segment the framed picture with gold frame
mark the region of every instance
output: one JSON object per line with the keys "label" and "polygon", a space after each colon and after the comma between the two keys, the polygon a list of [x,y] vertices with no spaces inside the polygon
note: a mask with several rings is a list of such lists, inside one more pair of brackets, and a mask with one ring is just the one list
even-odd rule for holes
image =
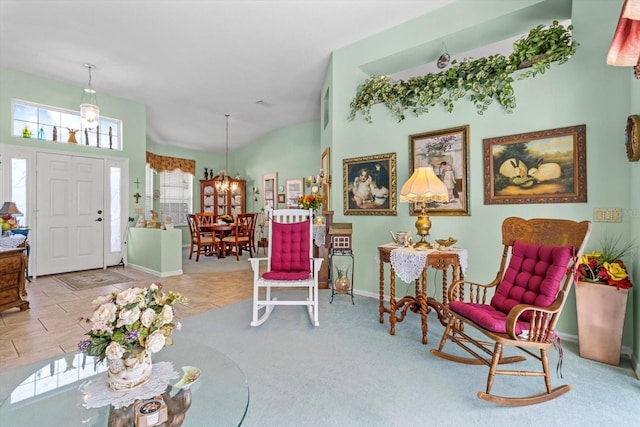
{"label": "framed picture with gold frame", "polygon": [[[411,135],[409,137],[410,166],[409,175],[413,174],[414,169],[423,166],[432,166],[436,174],[445,184],[449,191],[449,202],[431,202],[426,205],[430,216],[439,215],[446,215],[465,216],[469,215],[468,174],[469,125],[457,127]],[[421,203],[410,203],[410,215],[417,216],[421,211]]]}
{"label": "framed picture with gold frame", "polygon": [[575,203],[587,201],[586,136],[586,124],[483,139],[483,148],[485,204]]}
{"label": "framed picture with gold frame", "polygon": [[397,215],[396,153],[383,154],[347,159],[343,159],[344,215]]}
{"label": "framed picture with gold frame", "polygon": [[330,149],[328,146],[323,152],[321,156],[320,173],[324,175],[322,183],[321,193],[323,197],[322,207],[322,211],[326,211],[330,210],[330,196],[331,180],[330,157]]}

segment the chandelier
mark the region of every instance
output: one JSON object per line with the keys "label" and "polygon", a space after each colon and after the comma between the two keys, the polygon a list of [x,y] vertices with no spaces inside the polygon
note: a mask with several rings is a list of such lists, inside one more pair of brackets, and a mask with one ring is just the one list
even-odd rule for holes
{"label": "chandelier", "polygon": [[225,169],[219,172],[217,181],[215,184],[216,189],[218,194],[225,194],[230,191],[233,193],[237,192],[238,187],[236,182],[231,182],[228,172],[228,159],[229,137],[229,114],[225,114],[226,122],[226,146],[225,165]]}
{"label": "chandelier", "polygon": [[91,88],[91,80],[92,82],[91,70],[96,68],[94,64],[85,63],[84,66],[88,69],[89,75],[88,86],[84,90],[81,101],[80,108],[80,114],[82,122],[84,128],[96,128],[99,123],[99,116],[100,110],[97,101],[96,91]]}

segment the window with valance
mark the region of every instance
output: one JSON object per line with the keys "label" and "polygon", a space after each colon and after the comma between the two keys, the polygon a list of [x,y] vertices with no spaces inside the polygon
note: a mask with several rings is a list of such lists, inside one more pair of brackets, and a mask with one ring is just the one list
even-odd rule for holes
{"label": "window with valance", "polygon": [[[195,161],[193,160],[172,157],[162,156],[146,152],[147,171],[153,170],[158,174],[146,173],[147,180],[153,181],[154,176],[158,177],[158,182],[147,182],[145,201],[158,210],[160,219],[164,221],[170,215],[175,225],[186,225],[186,215],[192,211],[193,189],[193,178],[195,174]],[[159,191],[153,191],[155,187]]]}

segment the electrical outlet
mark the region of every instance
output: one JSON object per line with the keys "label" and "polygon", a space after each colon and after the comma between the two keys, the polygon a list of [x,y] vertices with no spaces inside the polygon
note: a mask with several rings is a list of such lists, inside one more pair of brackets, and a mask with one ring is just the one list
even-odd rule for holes
{"label": "electrical outlet", "polygon": [[622,208],[594,208],[593,213],[593,218],[594,222],[598,222],[621,223],[622,221]]}

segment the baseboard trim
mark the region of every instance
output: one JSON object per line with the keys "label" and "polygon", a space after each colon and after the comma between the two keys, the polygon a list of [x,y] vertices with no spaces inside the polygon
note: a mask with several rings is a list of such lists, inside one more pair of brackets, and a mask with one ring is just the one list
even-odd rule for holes
{"label": "baseboard trim", "polygon": [[154,270],[141,266],[134,264],[130,263],[126,266],[155,276],[156,276],[161,278],[182,275],[183,273],[182,269],[178,270],[171,271],[165,272],[161,272]]}

